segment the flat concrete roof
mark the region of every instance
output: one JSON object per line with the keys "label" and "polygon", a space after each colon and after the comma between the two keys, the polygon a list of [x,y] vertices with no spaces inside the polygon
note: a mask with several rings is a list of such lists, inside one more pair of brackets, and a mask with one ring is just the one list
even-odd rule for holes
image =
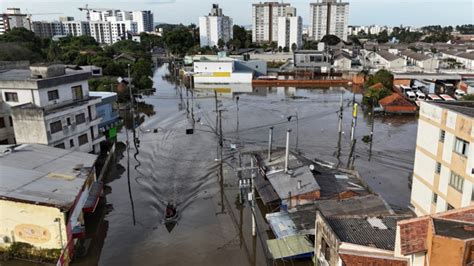
{"label": "flat concrete roof", "polygon": [[63,84],[86,80],[91,76],[91,72],[87,70],[74,70],[66,68],[65,71],[66,71],[64,75],[46,78],[31,78],[31,69],[14,69],[2,72],[0,72],[0,88],[5,89],[35,89],[46,88]]}
{"label": "flat concrete roof", "polygon": [[465,115],[469,117],[474,118],[474,101],[456,101],[454,102],[434,102],[430,103],[452,111]]}
{"label": "flat concrete roof", "polygon": [[82,189],[88,176],[94,168],[93,167],[97,159],[97,155],[68,150],[37,144],[24,144],[20,145],[0,145],[0,198],[8,200],[55,207],[66,210],[71,208],[77,196]]}

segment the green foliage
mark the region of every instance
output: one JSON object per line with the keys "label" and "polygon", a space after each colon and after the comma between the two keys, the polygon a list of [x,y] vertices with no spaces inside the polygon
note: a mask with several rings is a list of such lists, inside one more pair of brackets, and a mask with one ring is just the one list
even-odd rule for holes
{"label": "green foliage", "polygon": [[317,50],[318,46],[318,42],[311,40],[306,40],[305,42],[304,40],[303,47],[302,45],[303,50]]}
{"label": "green foliage", "polygon": [[132,83],[135,87],[135,88],[139,90],[146,89],[151,89],[153,85],[152,81],[149,77],[153,75],[153,73],[151,67],[152,62],[149,60],[142,58],[140,58],[132,67],[131,71]]}
{"label": "green foliage", "polygon": [[460,25],[456,26],[456,30],[460,32],[462,34],[474,34],[474,24],[469,24],[465,25]]}
{"label": "green foliage", "polygon": [[474,101],[474,94],[469,94],[465,95],[462,99],[464,101]]}
{"label": "green foliage", "polygon": [[59,257],[61,253],[61,249],[42,249],[36,248],[30,244],[21,242],[13,242],[6,250],[6,254],[8,258],[24,259],[45,262],[56,262]]}
{"label": "green foliage", "polygon": [[326,35],[321,39],[321,43],[322,42],[326,43],[326,45],[334,45],[338,44],[341,40],[340,38],[334,35]]}
{"label": "green foliage", "polygon": [[116,88],[118,84],[117,80],[115,78],[107,77],[99,77],[101,78],[97,78],[89,79],[88,84],[89,82],[89,87],[91,91],[116,91]]}
{"label": "green foliage", "polygon": [[234,25],[233,28],[233,38],[232,42],[235,49],[248,48],[251,46],[252,42],[252,36],[251,32],[246,31],[245,28],[238,25]]}
{"label": "green foliage", "polygon": [[225,43],[223,39],[219,39],[218,42],[218,46],[221,51],[224,47],[225,45]]}
{"label": "green foliage", "polygon": [[390,88],[390,90],[393,86],[393,75],[388,71],[383,69],[378,71],[373,75],[370,75],[369,78],[365,84],[366,89],[367,88],[373,85],[378,83],[382,83],[383,84],[385,88]]}
{"label": "green foliage", "polygon": [[14,28],[5,34],[0,36],[0,60],[8,61],[17,60],[29,60],[32,62],[36,62],[41,61],[45,56],[43,49],[44,42],[40,39],[34,35],[34,33],[24,28]]}
{"label": "green foliage", "polygon": [[291,45],[291,49],[294,53],[297,49],[297,45],[298,44],[294,43]]}
{"label": "green foliage", "polygon": [[180,56],[184,55],[196,44],[193,35],[187,27],[181,25],[168,32],[165,32],[163,38],[167,48],[171,53]]}
{"label": "green foliage", "polygon": [[384,87],[384,88],[381,89],[369,88],[364,92],[363,103],[363,104],[370,105],[374,104],[374,103],[379,101],[379,100],[384,98],[392,94],[391,90],[388,89]]}

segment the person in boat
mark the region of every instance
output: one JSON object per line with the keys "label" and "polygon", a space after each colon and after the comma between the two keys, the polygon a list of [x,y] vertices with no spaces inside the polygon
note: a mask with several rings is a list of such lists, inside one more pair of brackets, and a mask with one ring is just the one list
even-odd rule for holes
{"label": "person in boat", "polygon": [[166,209],[166,218],[170,218],[175,216],[176,214],[176,208],[170,203],[168,203]]}

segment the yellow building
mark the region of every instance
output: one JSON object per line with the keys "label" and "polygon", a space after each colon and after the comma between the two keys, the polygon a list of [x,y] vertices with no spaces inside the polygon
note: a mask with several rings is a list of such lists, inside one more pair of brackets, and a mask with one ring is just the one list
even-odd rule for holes
{"label": "yellow building", "polygon": [[36,144],[26,144],[14,146],[0,146],[0,247],[6,247],[16,242],[28,243],[39,249],[60,250],[62,254],[58,260],[62,262],[68,262],[75,243],[75,238],[84,233],[84,225],[83,212],[94,210],[102,187],[100,182],[96,181],[94,166],[97,156],[91,154],[67,150]]}
{"label": "yellow building", "polygon": [[473,186],[474,178],[474,102],[439,102],[435,103],[421,102],[420,110],[412,189],[411,202],[418,216],[446,211],[472,205],[474,199]]}

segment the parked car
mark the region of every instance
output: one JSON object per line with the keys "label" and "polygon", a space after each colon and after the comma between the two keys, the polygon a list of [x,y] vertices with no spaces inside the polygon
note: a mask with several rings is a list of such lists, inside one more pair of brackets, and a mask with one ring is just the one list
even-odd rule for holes
{"label": "parked car", "polygon": [[459,100],[460,99],[462,99],[466,94],[463,90],[457,89],[454,94],[454,97]]}
{"label": "parked car", "polygon": [[420,90],[419,89],[416,93],[417,100],[424,100],[422,101],[426,100],[426,95]]}
{"label": "parked car", "polygon": [[406,97],[411,101],[416,101],[417,97],[417,96],[414,92],[410,91],[407,91],[406,93]]}

